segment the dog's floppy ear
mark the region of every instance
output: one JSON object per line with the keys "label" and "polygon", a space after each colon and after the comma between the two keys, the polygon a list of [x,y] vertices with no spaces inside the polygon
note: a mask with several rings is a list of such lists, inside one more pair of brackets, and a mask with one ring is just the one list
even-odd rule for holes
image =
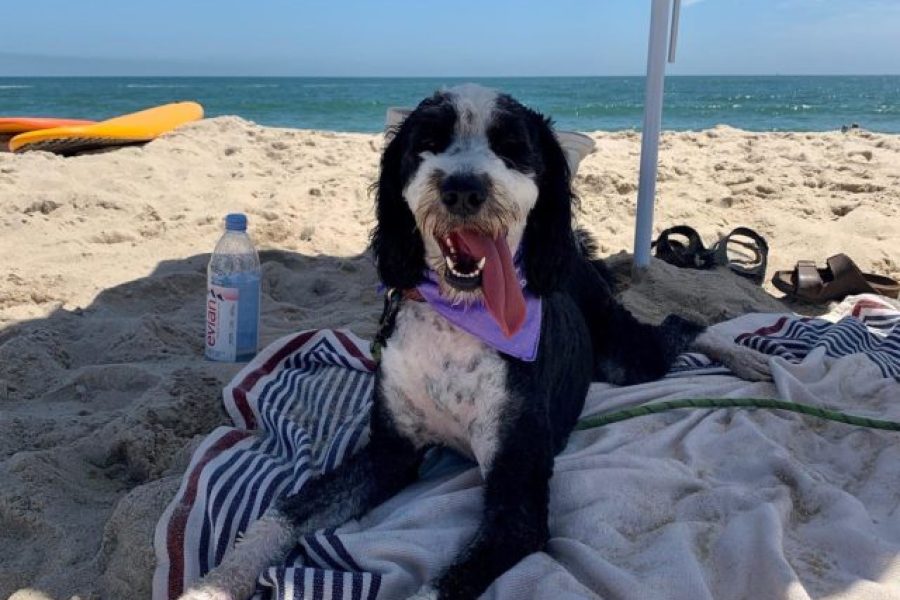
{"label": "dog's floppy ear", "polygon": [[521,250],[528,289],[539,295],[548,293],[559,288],[568,276],[572,263],[578,252],[572,225],[572,207],[573,197],[570,185],[570,173],[564,153],[552,130],[550,121],[538,113],[531,113],[533,140],[542,156],[543,168],[538,175],[538,198],[527,218]]}
{"label": "dog's floppy ear", "polygon": [[424,243],[417,229],[414,217],[402,195],[403,181],[403,165],[405,145],[409,137],[408,129],[401,124],[388,143],[381,160],[381,169],[376,191],[376,225],[373,231],[371,243],[379,275],[383,284],[389,288],[410,289],[420,283],[426,269]]}

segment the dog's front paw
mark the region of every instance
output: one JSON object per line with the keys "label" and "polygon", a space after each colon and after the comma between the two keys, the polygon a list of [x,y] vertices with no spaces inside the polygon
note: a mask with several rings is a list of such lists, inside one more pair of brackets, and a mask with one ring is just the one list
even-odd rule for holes
{"label": "dog's front paw", "polygon": [[721,363],[740,378],[751,381],[764,381],[771,380],[771,369],[769,363],[769,356],[745,346],[739,345],[729,337],[709,329],[696,338],[691,349],[701,352],[711,359]]}
{"label": "dog's front paw", "polygon": [[771,369],[769,363],[770,356],[747,347],[741,346],[735,346],[734,351],[720,357],[721,362],[736,375],[744,380],[755,381],[767,381],[772,379]]}
{"label": "dog's front paw", "polygon": [[410,596],[408,600],[437,600],[439,597],[437,590],[430,585],[426,585],[419,589],[414,595]]}
{"label": "dog's front paw", "polygon": [[218,585],[200,582],[187,590],[184,594],[179,597],[179,600],[241,600],[234,596],[231,592]]}

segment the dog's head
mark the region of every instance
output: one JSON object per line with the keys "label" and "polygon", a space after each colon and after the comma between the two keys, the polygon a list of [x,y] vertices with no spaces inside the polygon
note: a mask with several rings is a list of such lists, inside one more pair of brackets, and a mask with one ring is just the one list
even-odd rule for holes
{"label": "dog's head", "polygon": [[506,95],[469,84],[438,92],[422,101],[394,132],[383,154],[377,192],[377,223],[372,240],[379,274],[385,286],[406,289],[420,284],[428,268],[436,273],[443,295],[452,301],[484,300],[488,306],[503,302],[521,288],[515,266],[519,267],[530,292],[543,296],[560,286],[576,248],[571,223],[572,198],[567,161],[547,119]]}

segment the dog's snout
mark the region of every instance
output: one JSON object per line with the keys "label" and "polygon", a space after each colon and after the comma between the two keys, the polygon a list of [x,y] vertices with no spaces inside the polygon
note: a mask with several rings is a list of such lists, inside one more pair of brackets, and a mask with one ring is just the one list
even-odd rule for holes
{"label": "dog's snout", "polygon": [[455,174],[449,176],[442,182],[440,189],[442,202],[450,213],[459,216],[467,216],[474,215],[485,202],[487,195],[487,187],[482,177],[472,174]]}

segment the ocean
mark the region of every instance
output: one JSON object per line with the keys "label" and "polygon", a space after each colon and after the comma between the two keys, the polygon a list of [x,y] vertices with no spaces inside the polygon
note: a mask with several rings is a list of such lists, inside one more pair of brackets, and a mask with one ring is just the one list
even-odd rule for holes
{"label": "ocean", "polygon": [[[446,78],[138,78],[116,77],[90,78],[0,78],[0,116],[25,115],[101,119],[163,103],[182,100],[197,100],[205,107],[207,116],[235,114],[263,125],[359,132],[380,132],[388,106],[410,106],[439,87],[470,80],[508,92],[526,104],[553,117],[559,128],[582,131],[640,129],[644,88],[644,77]],[[900,76],[670,76],[666,81],[663,128],[673,130],[696,130],[723,124],[754,131],[829,131],[854,123],[875,131],[900,133]]]}

